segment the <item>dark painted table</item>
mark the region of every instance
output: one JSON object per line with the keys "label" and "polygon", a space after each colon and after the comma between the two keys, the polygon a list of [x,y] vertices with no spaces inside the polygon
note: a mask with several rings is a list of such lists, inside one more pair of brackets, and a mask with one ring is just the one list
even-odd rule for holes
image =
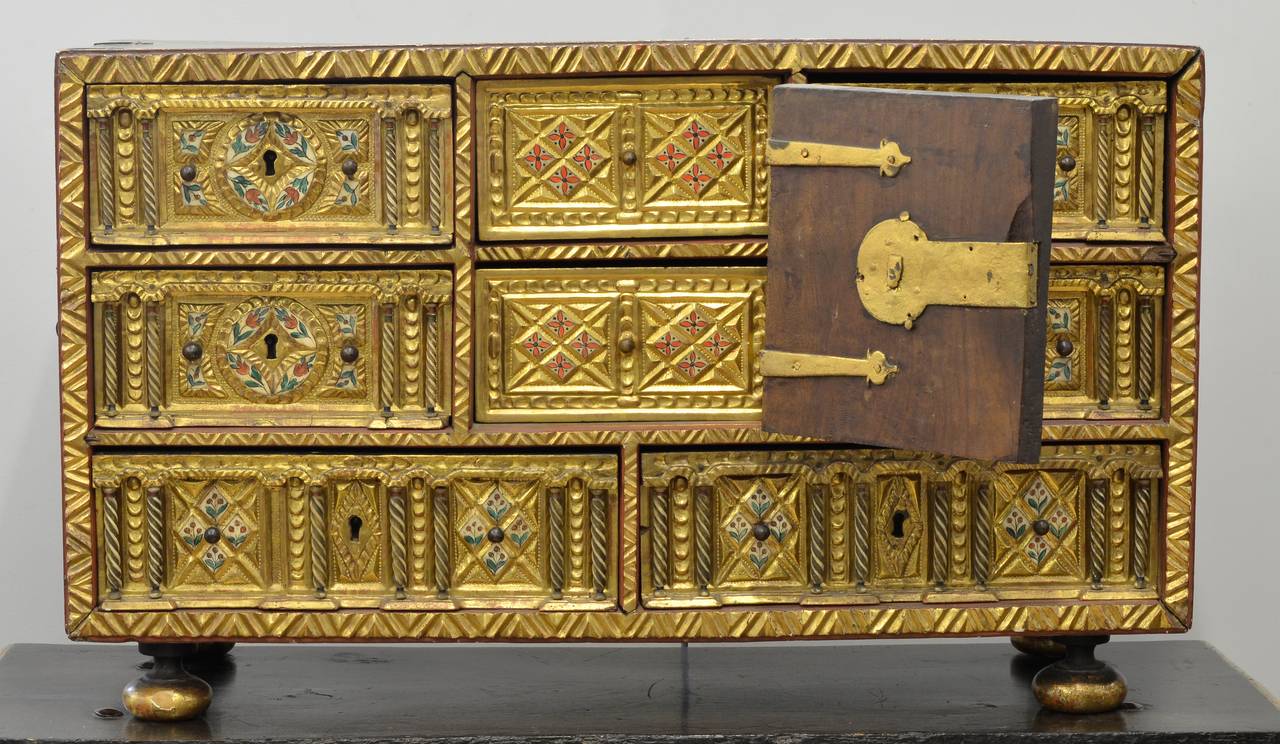
{"label": "dark painted table", "polygon": [[168,725],[96,718],[95,709],[120,706],[119,691],[143,660],[130,645],[16,645],[0,657],[0,742],[173,741],[271,742],[523,742],[662,742],[696,736],[703,742],[1013,742],[1017,741],[1196,742],[1280,742],[1280,710],[1207,644],[1187,641],[1125,642],[1119,639],[1099,650],[1129,678],[1129,703],[1118,713],[1079,717],[1040,711],[1028,687],[1037,665],[1005,644],[772,645],[634,646],[238,646],[222,667],[200,672],[214,686],[214,704],[203,720]]}

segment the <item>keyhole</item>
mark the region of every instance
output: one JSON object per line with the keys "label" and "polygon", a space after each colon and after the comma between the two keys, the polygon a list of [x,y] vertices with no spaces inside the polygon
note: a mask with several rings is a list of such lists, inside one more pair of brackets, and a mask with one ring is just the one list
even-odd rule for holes
{"label": "keyhole", "polygon": [[276,359],[277,353],[276,349],[278,341],[278,338],[273,332],[264,336],[263,340],[266,347],[266,359]]}
{"label": "keyhole", "polygon": [[264,165],[266,176],[275,176],[275,162],[278,156],[278,154],[273,150],[268,149],[263,153],[262,158]]}
{"label": "keyhole", "polygon": [[896,538],[900,538],[904,537],[904,524],[909,516],[906,511],[900,510],[893,513],[893,521],[891,533],[892,537]]}
{"label": "keyhole", "polygon": [[356,515],[351,515],[348,520],[350,536],[350,540],[354,542],[358,541],[362,525],[362,519]]}

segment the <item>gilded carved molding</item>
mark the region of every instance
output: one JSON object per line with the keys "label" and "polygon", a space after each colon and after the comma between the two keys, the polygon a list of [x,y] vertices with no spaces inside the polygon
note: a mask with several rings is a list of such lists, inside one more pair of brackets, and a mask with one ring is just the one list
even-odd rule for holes
{"label": "gilded carved molding", "polygon": [[106,245],[142,245],[289,242],[323,243],[358,234],[363,241],[448,243],[452,212],[443,204],[453,174],[446,157],[451,130],[449,89],[443,86],[347,85],[248,86],[144,86],[90,85],[86,92],[97,187],[90,201],[94,241]]}

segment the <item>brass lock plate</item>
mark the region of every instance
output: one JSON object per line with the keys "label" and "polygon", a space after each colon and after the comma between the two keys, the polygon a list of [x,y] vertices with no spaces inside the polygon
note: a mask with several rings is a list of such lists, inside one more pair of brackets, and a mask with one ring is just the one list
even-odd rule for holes
{"label": "brass lock plate", "polygon": [[889,362],[885,354],[879,351],[868,351],[864,359],[829,355],[766,350],[761,353],[760,360],[761,373],[767,377],[833,377],[838,376],[865,377],[869,385],[880,385],[898,373],[898,366]]}
{"label": "brass lock plate", "polygon": [[930,305],[1006,308],[1033,308],[1037,302],[1038,270],[1038,245],[1031,242],[932,241],[906,211],[897,218],[882,221],[867,232],[858,250],[856,281],[861,302],[869,314],[881,321],[910,328]]}
{"label": "brass lock plate", "polygon": [[874,167],[879,169],[881,176],[895,177],[901,168],[911,162],[911,157],[903,153],[896,142],[883,138],[877,148],[810,142],[804,142],[770,139],[768,143],[767,162],[772,166]]}

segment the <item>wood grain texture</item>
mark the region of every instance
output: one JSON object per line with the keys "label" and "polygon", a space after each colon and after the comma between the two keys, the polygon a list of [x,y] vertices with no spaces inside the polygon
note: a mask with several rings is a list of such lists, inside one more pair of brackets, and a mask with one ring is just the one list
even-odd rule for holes
{"label": "wood grain texture", "polygon": [[[769,431],[872,444],[930,450],[978,458],[1032,462],[1037,458],[1043,401],[1044,299],[1047,293],[1056,103],[1049,99],[951,95],[813,85],[776,87],[772,139],[872,147],[888,137],[913,159],[896,177],[883,177],[875,168],[774,167],[765,345],[771,350],[862,357],[870,350],[882,350],[901,371],[884,385],[870,386],[862,378],[768,378],[765,383],[764,428]],[[907,211],[932,239],[1039,243],[1038,306],[1031,310],[930,306],[909,330],[874,319],[863,308],[855,286],[858,243],[874,225]]]}

